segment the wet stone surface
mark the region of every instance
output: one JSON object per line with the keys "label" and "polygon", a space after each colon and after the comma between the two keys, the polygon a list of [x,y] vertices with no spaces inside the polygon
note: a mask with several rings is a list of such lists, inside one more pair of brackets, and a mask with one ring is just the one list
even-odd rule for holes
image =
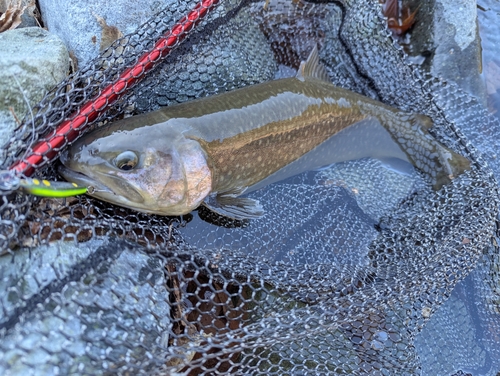
{"label": "wet stone surface", "polygon": [[21,121],[28,112],[30,106],[37,104],[47,92],[66,77],[69,67],[69,58],[67,50],[60,38],[38,27],[31,27],[7,31],[0,34],[0,88],[0,144],[6,143],[12,131],[17,124],[17,120]]}
{"label": "wet stone surface", "polygon": [[[1,289],[8,293],[3,295],[1,304],[3,312],[0,328],[2,335],[0,362],[0,373],[5,374],[29,374],[35,366],[38,372],[50,374],[57,372],[68,374],[85,370],[86,374],[123,367],[127,361],[127,368],[139,367],[145,370],[155,368],[154,362],[148,361],[145,348],[127,348],[125,342],[135,339],[154,352],[153,348],[163,349],[167,346],[170,311],[168,293],[165,289],[165,281],[161,263],[124,242],[96,240],[81,246],[76,254],[73,247],[65,242],[55,243],[32,250],[18,250],[16,267],[12,267],[10,254],[0,258]],[[91,324],[99,318],[99,325]],[[101,354],[107,354],[104,361]]]}
{"label": "wet stone surface", "polygon": [[482,69],[481,54],[481,44],[477,21],[477,9],[475,3],[465,0],[454,1],[448,0],[431,0],[422,2],[409,2],[411,9],[418,9],[417,20],[411,32],[411,36],[402,41],[403,45],[409,42],[408,50],[413,60],[435,76],[457,83],[462,89],[479,98],[482,103],[486,104],[485,87],[480,75]]}
{"label": "wet stone surface", "polygon": [[149,0],[138,2],[127,0],[121,0],[110,2],[103,0],[80,1],[76,0],[66,0],[62,2],[57,0],[39,0],[39,5],[43,21],[48,30],[63,40],[69,50],[76,57],[79,66],[83,66],[98,55],[102,47],[106,47],[119,37],[134,32],[142,24],[166,6],[173,5],[174,1],[167,1]]}

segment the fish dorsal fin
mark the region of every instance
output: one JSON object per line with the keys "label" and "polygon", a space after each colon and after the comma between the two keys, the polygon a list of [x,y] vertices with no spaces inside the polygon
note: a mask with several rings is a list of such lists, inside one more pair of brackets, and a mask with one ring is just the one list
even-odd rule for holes
{"label": "fish dorsal fin", "polygon": [[306,61],[302,61],[295,77],[302,81],[303,81],[307,78],[314,78],[331,83],[329,76],[324,66],[320,63],[318,49],[316,45],[315,45],[309,56]]}

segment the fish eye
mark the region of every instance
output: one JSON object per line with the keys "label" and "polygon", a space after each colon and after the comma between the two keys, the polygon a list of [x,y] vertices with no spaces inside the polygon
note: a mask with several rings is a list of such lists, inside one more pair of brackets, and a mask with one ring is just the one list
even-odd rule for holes
{"label": "fish eye", "polygon": [[130,151],[126,151],[121,153],[115,158],[114,162],[115,166],[122,170],[127,171],[131,170],[136,167],[136,166],[138,162],[138,158],[136,154],[134,152]]}

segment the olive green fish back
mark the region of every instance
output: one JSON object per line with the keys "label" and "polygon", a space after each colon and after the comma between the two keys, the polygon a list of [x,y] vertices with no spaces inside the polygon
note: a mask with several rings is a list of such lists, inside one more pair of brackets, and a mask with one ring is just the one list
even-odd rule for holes
{"label": "olive green fish back", "polygon": [[[295,78],[291,78],[257,86],[254,91],[257,98],[266,95],[267,99],[254,104],[242,101],[244,108],[234,121],[227,121],[226,112],[219,112],[220,121],[213,121],[201,129],[199,141],[207,154],[213,177],[213,191],[224,192],[236,188],[243,188],[251,186],[299,158],[350,125],[369,117],[369,114],[362,113],[356,108],[337,106],[336,99],[340,99],[343,93],[334,92],[330,87],[321,85],[319,81],[312,79],[303,83]],[[248,89],[228,94],[233,98],[252,96],[252,92],[248,93]],[[235,129],[240,130],[238,134],[228,137]],[[207,142],[205,138],[207,133],[211,135],[207,138],[214,141]],[[224,103],[224,96],[219,100]]]}

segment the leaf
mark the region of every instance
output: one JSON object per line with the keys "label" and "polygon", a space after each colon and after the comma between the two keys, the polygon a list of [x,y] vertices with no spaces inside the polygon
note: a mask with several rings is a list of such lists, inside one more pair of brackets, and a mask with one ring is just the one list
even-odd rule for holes
{"label": "leaf", "polygon": [[116,40],[123,37],[123,33],[115,26],[109,26],[103,18],[98,15],[93,13],[93,17],[94,16],[101,27],[102,31],[101,35],[100,52],[102,52],[112,44]]}
{"label": "leaf", "polygon": [[5,10],[0,17],[0,32],[15,29],[21,22],[21,17],[26,9],[28,5],[22,6],[22,0],[0,0],[0,11]]}

